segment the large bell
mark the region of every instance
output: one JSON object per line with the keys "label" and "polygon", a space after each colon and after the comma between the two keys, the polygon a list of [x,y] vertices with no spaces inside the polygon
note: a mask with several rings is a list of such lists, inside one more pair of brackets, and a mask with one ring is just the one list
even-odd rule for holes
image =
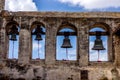
{"label": "large bell", "polygon": [[61,47],[62,48],[72,48],[69,37],[67,36],[66,35],[64,41],[63,39],[63,43]]}
{"label": "large bell", "polygon": [[96,39],[93,47],[92,50],[105,50],[105,48],[104,48],[102,40],[101,41],[101,36],[96,36]]}
{"label": "large bell", "polygon": [[10,40],[15,41],[17,41],[16,34],[11,34],[11,36]]}
{"label": "large bell", "polygon": [[43,39],[42,38],[41,34],[37,33],[36,36],[35,40],[39,41]]}
{"label": "large bell", "polygon": [[42,33],[40,34],[44,33],[42,28],[41,27],[40,28],[38,24],[37,26],[34,33],[37,34],[38,33]]}

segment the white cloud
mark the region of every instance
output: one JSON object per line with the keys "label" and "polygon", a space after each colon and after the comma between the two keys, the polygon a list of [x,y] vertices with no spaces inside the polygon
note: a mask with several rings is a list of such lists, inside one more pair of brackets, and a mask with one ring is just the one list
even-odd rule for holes
{"label": "white cloud", "polygon": [[57,0],[63,3],[67,3],[75,6],[82,6],[83,8],[91,10],[92,9],[101,9],[112,8],[110,7],[116,8],[120,7],[120,0]]}
{"label": "white cloud", "polygon": [[[89,55],[90,61],[97,61],[98,59],[98,51],[94,50],[92,50],[94,43],[93,41],[90,41],[89,51],[90,50],[89,52],[91,53]],[[108,59],[107,45],[107,41],[106,39],[103,43],[103,47],[104,46],[106,50],[99,51],[99,59],[102,61],[107,61]]]}
{"label": "white cloud", "polygon": [[[38,49],[38,43],[37,42],[33,42],[33,50]],[[42,44],[39,44],[39,48],[42,48]]]}
{"label": "white cloud", "polygon": [[[101,52],[100,50],[99,55],[99,60],[102,61],[107,61],[108,60],[107,56],[108,57],[107,53],[105,51]],[[98,59],[98,52],[96,50],[94,53],[90,54],[90,61],[97,61]]]}
{"label": "white cloud", "polygon": [[76,50],[77,49],[72,49],[68,52],[68,56],[69,60],[76,60],[77,59]]}
{"label": "white cloud", "polygon": [[[70,48],[67,49],[68,54],[66,54],[66,49],[59,48],[58,50],[57,48],[57,54],[59,55],[58,58],[58,59],[62,60],[60,59],[66,59],[68,55],[68,60],[76,60],[77,58],[77,56],[76,49],[70,49],[72,48],[68,49]],[[66,57],[66,55],[67,55],[67,56]]]}
{"label": "white cloud", "polygon": [[35,4],[32,0],[6,0],[5,5],[5,10],[14,11],[37,11],[37,8]]}

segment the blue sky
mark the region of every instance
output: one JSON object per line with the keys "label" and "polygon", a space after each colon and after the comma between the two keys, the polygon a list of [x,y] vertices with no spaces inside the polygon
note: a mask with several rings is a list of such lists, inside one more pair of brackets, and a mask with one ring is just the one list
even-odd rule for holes
{"label": "blue sky", "polygon": [[[89,9],[90,8],[85,8],[87,4],[87,3],[86,1],[86,4],[82,5],[79,3],[76,2],[79,1],[77,2],[81,1],[82,4],[82,1],[80,0],[33,0],[38,8],[39,11],[60,11],[75,12],[81,12],[85,11],[83,12],[88,11],[116,11],[116,12],[120,11],[120,6],[116,7],[112,6],[112,5],[108,7],[104,6],[106,7],[102,7],[102,6],[98,8],[97,7],[95,8],[96,5],[94,6]],[[91,2],[91,6],[93,4],[94,5],[94,3],[93,0],[87,0],[93,2],[92,4]],[[72,2],[75,2],[73,5]],[[106,4],[109,3],[108,1]],[[114,0],[112,1],[117,1],[115,0]],[[88,4],[89,6],[90,4],[90,3]]]}
{"label": "blue sky", "polygon": [[[56,47],[57,45],[56,52],[56,59],[59,60],[76,60],[77,59],[76,55],[77,57],[77,49],[76,51],[77,45],[77,41],[76,43],[77,37],[75,36],[69,36],[70,41],[72,48],[67,48],[67,54],[66,52],[66,48],[61,48],[61,47],[63,43],[63,41],[65,37],[63,36],[57,36]],[[65,28],[59,31],[60,32],[76,32],[74,30],[67,28]]]}
{"label": "blue sky", "polygon": [[[120,0],[6,0],[5,5],[5,10],[14,11],[50,11],[67,12],[82,12],[101,11],[116,12],[120,12]],[[57,59],[59,60],[66,59],[66,54],[63,53],[65,53],[65,50],[60,48],[62,44],[62,42],[60,41],[62,41],[64,37],[57,37],[57,43],[58,45],[59,43],[59,47],[57,44],[57,47],[56,53],[59,53],[56,56]],[[89,46],[90,45],[89,49],[90,47],[89,53],[90,51],[90,56],[89,60],[93,61],[97,61],[97,52],[90,49],[93,47],[95,38],[96,37],[92,38],[94,37],[89,37],[90,42]],[[74,37],[70,37],[71,41],[72,41],[71,44],[72,42],[73,47],[72,49],[69,49],[70,54],[69,56],[70,58],[68,59],[76,60],[76,53],[77,51],[75,50],[76,46],[75,47],[76,43],[73,42],[74,41],[77,39]],[[106,61],[107,61],[107,53],[106,55],[107,51],[107,39],[106,37],[102,37],[103,43],[106,49],[105,51],[101,51],[101,60]],[[41,49],[40,54],[41,54],[40,57],[42,59],[46,58],[45,57],[45,51],[44,46],[45,46],[44,44],[46,43],[42,42],[40,42],[40,51]],[[33,59],[38,58],[38,56],[36,55],[38,55],[36,51],[37,51],[38,47],[37,46],[37,42],[34,41],[33,44]],[[13,54],[9,54],[9,58],[13,57],[12,56],[12,55]],[[15,58],[18,58],[18,56],[19,55],[15,54]],[[10,44],[10,48],[12,48],[12,43],[10,40],[11,46]],[[45,41],[45,36],[43,36],[43,41]],[[15,46],[18,46],[17,42],[15,42]],[[15,52],[18,53],[18,51],[19,50],[15,49]],[[9,52],[10,53],[12,52],[12,49],[10,49]],[[62,56],[59,55],[63,54]],[[41,43],[45,43],[43,44]],[[72,40],[73,39],[75,40]]]}
{"label": "blue sky", "polygon": [[68,5],[70,4],[65,4],[60,2],[56,0],[33,0],[36,2],[36,6],[38,6],[38,10],[41,11],[61,11],[59,12],[67,11],[71,12],[80,11],[85,11],[87,10],[83,10],[82,7],[72,6]]}
{"label": "blue sky", "polygon": [[[94,42],[96,38],[96,36],[89,36],[89,57],[90,55],[89,59],[90,61],[94,61],[98,60],[98,51],[94,50],[92,50],[93,46],[94,46]],[[104,61],[108,61],[108,53],[107,55],[108,51],[108,47],[107,44],[108,46],[107,42],[108,38],[107,36],[101,36],[101,40],[103,41],[103,47],[106,49],[104,50],[99,51],[99,60]],[[100,31],[104,32],[106,31],[101,28],[96,27],[96,28],[91,29],[90,32]]]}
{"label": "blue sky", "polygon": [[5,8],[6,10],[15,11],[58,11],[73,12],[78,12],[93,11],[101,11],[120,12],[120,0],[6,0],[6,1],[5,5],[6,4]]}

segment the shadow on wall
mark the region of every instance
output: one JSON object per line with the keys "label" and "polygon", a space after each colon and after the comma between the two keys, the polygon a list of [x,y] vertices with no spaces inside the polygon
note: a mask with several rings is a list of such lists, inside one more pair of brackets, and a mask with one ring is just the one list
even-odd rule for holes
{"label": "shadow on wall", "polygon": [[112,75],[112,80],[120,80],[120,78],[118,70],[115,68],[114,67],[111,71]]}
{"label": "shadow on wall", "polygon": [[108,78],[104,76],[99,79],[100,80],[108,80]]}
{"label": "shadow on wall", "polygon": [[[114,67],[111,71],[112,76],[112,80],[120,80],[120,78],[118,70],[115,68]],[[105,76],[106,75],[102,76],[99,80],[110,80]]]}
{"label": "shadow on wall", "polygon": [[2,77],[1,76],[0,80],[26,80],[24,78],[20,78],[16,79],[10,78],[6,76]]}

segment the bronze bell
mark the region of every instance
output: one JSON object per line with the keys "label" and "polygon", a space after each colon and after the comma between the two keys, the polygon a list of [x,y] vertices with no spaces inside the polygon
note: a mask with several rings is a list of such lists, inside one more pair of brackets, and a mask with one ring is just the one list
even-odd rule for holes
{"label": "bronze bell", "polygon": [[42,33],[40,34],[44,33],[42,28],[41,27],[40,28],[38,24],[37,26],[34,33],[37,34],[38,33]]}
{"label": "bronze bell", "polygon": [[15,41],[17,41],[16,34],[11,34],[11,36],[10,40]]}
{"label": "bronze bell", "polygon": [[39,40],[38,41],[42,40],[42,37],[40,33],[37,33],[36,36],[35,40]]}
{"label": "bronze bell", "polygon": [[96,39],[94,43],[94,48],[93,46],[92,50],[105,50],[105,47],[104,49],[103,43],[101,39],[101,36],[96,36]]}
{"label": "bronze bell", "polygon": [[65,36],[64,41],[63,39],[63,43],[61,47],[62,48],[72,48],[72,46],[70,42],[69,36]]}
{"label": "bronze bell", "polygon": [[16,25],[13,25],[10,29],[9,35],[10,34],[17,34],[18,33],[18,29]]}

